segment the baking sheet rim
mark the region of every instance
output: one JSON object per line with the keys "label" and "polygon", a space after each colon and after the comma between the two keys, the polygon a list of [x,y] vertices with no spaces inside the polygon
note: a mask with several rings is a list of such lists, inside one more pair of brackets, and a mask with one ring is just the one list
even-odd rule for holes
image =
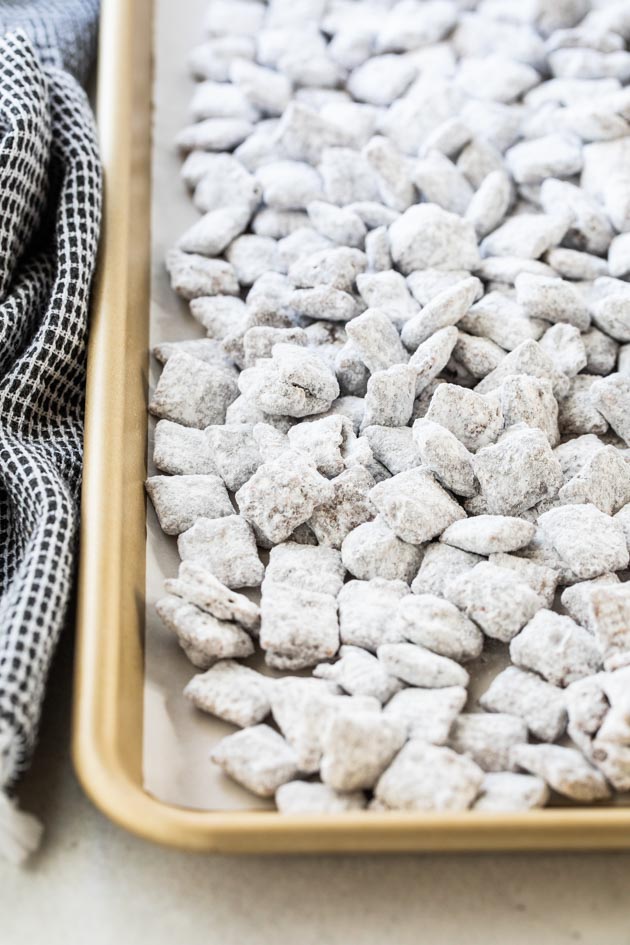
{"label": "baking sheet rim", "polygon": [[[154,800],[141,786],[142,632],[139,613],[134,625],[121,606],[131,575],[121,567],[124,556],[123,516],[126,498],[125,487],[131,488],[136,503],[144,503],[141,480],[125,483],[124,450],[134,451],[125,435],[125,413],[129,391],[127,335],[134,330],[130,317],[130,274],[132,258],[128,221],[131,217],[133,81],[138,41],[151,41],[146,19],[139,30],[133,28],[134,17],[141,16],[143,3],[128,4],[127,0],[103,0],[99,50],[98,117],[106,181],[105,222],[93,305],[88,367],[85,449],[72,752],[79,781],[98,808],[117,824],[149,840],[197,851],[269,853],[282,852],[454,851],[630,848],[630,808],[552,808],[515,814],[391,812],[354,812],[325,816],[301,815],[285,816],[272,812],[210,812],[185,809]],[[136,585],[141,582],[145,568],[137,563]],[[132,687],[123,688],[125,674],[131,675]],[[148,315],[148,282],[143,310]]]}

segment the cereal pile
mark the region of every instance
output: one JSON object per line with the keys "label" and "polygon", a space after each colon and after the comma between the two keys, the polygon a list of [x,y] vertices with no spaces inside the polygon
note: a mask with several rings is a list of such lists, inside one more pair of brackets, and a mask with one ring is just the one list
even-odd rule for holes
{"label": "cereal pile", "polygon": [[[211,760],[251,792],[275,799],[279,811],[526,809],[547,804],[551,791],[582,803],[630,790],[630,587],[618,575],[628,567],[630,535],[630,10],[627,0],[268,0],[209,0],[204,41],[191,55],[193,122],[178,135],[183,177],[201,214],[166,257],[171,282],[208,338],[159,345],[154,354],[164,366],[149,409],[155,417],[155,474],[146,484],[163,531],[177,537],[181,566],[156,608],[198,670],[184,693],[199,708],[241,728],[216,745]],[[484,647],[506,650],[507,663],[475,701],[466,691]],[[265,674],[242,661],[263,654]]]}

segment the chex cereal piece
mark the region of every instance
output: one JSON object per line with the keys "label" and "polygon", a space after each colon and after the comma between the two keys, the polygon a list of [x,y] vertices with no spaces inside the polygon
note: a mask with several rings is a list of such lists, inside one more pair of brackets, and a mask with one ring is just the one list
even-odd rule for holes
{"label": "chex cereal piece", "polygon": [[624,277],[630,273],[630,246],[627,234],[623,233],[614,237],[610,244],[608,251],[608,269],[611,276],[616,277]]}
{"label": "chex cereal piece", "polygon": [[517,277],[515,283],[517,300],[530,318],[541,318],[551,322],[567,322],[582,332],[589,327],[590,317],[587,306],[576,289],[570,283],[558,278],[530,274],[524,272]]}
{"label": "chex cereal piece", "polygon": [[233,240],[244,232],[249,222],[251,214],[246,206],[219,207],[206,213],[182,234],[177,243],[178,248],[187,253],[195,253],[205,256],[219,256]]}
{"label": "chex cereal piece", "polygon": [[189,300],[204,296],[230,295],[235,296],[239,294],[238,280],[233,266],[224,260],[208,258],[198,254],[186,253],[178,249],[172,249],[167,256],[166,263],[173,290],[183,298]]}
{"label": "chex cereal piece", "polygon": [[[411,272],[407,278],[407,283],[413,295],[421,306],[426,306],[438,295],[445,290],[454,286],[470,277],[470,272],[463,269],[455,269],[449,270],[430,267],[425,269]],[[475,301],[483,296],[483,285],[479,279],[474,277],[477,289],[475,296]]]}
{"label": "chex cereal piece", "polygon": [[218,473],[222,478],[226,486],[230,491],[235,492],[248,481],[256,470],[262,464],[262,459],[252,433],[251,427],[243,424],[227,424],[223,426],[209,426],[205,431],[212,449]]}
{"label": "chex cereal piece", "polygon": [[[251,432],[263,462],[267,462],[275,460],[289,448],[289,441],[286,433],[268,423],[260,422],[254,425]],[[243,424],[248,429],[249,425]]]}
{"label": "chex cereal piece", "polygon": [[158,421],[155,428],[153,458],[155,466],[162,472],[174,475],[197,475],[218,474],[210,444],[204,430],[188,427],[165,419]]}
{"label": "chex cereal piece", "polygon": [[[581,580],[580,576],[573,571],[555,547],[550,537],[541,528],[537,528],[534,538],[531,543],[520,551],[520,556],[533,561],[537,564],[552,568],[558,573],[558,586],[570,585]],[[540,518],[541,513],[534,509],[532,516]],[[551,502],[551,509],[556,508],[558,504]]]}
{"label": "chex cereal piece", "polygon": [[477,237],[482,238],[494,230],[503,222],[512,197],[512,189],[510,180],[507,174],[502,170],[497,169],[488,173],[484,178],[473,195],[466,210],[465,217],[473,224]]}
{"label": "chex cereal piece", "polygon": [[447,748],[430,745],[420,738],[412,738],[379,780],[375,789],[375,797],[389,810],[466,810],[472,805],[483,783],[483,771],[470,759]]}
{"label": "chex cereal piece", "polygon": [[592,761],[592,743],[609,711],[610,704],[604,691],[603,682],[604,674],[600,673],[571,683],[566,690],[566,701],[568,717],[567,732],[574,743]]}
{"label": "chex cereal piece", "polygon": [[577,250],[563,247],[557,247],[550,250],[545,255],[545,260],[556,272],[560,276],[566,279],[578,281],[594,280],[599,277],[607,275],[609,270],[606,261],[595,255]]}
{"label": "chex cereal piece", "polygon": [[281,785],[293,780],[298,772],[295,753],[282,736],[267,725],[255,725],[223,738],[214,748],[211,753],[211,760],[222,768],[229,776],[252,792],[263,797],[272,797]]}
{"label": "chex cereal piece", "polygon": [[385,370],[379,370],[372,374],[367,383],[363,423],[366,427],[371,425],[402,426],[407,424],[412,415],[417,384],[417,372],[411,365],[399,364]]}
{"label": "chex cereal piece", "polygon": [[496,566],[513,570],[519,575],[520,579],[529,585],[544,601],[547,607],[552,607],[559,578],[558,572],[554,569],[514,554],[502,553],[494,553],[489,556],[489,561]]}
{"label": "chex cereal piece", "polygon": [[417,71],[413,63],[399,56],[388,54],[369,58],[352,72],[347,83],[348,90],[356,101],[367,102],[373,105],[389,105],[405,91],[415,77]]}
{"label": "chex cereal piece", "polygon": [[320,250],[306,256],[301,256],[290,266],[288,275],[290,280],[296,288],[308,288],[321,285],[326,285],[349,293],[354,287],[358,274],[365,270],[366,264],[365,254],[361,250],[345,247],[333,247]]}
{"label": "chex cereal piece", "polygon": [[483,256],[514,257],[536,260],[540,258],[545,252],[560,243],[568,227],[567,217],[555,217],[549,214],[540,214],[522,213],[509,218],[500,226],[484,238],[480,247]]}
{"label": "chex cereal piece", "polygon": [[341,813],[346,811],[363,809],[366,805],[365,795],[361,792],[340,793],[326,785],[318,782],[292,781],[280,786],[276,792],[275,799],[278,811],[282,814],[320,814]]}
{"label": "chex cereal piece", "polygon": [[487,562],[482,562],[462,574],[449,584],[447,591],[447,597],[478,624],[487,636],[508,643],[522,628],[544,605],[542,598],[512,570],[501,568]]}
{"label": "chex cereal piece", "polygon": [[409,738],[417,738],[433,744],[443,744],[447,741],[453,722],[465,705],[467,697],[466,688],[459,686],[435,689],[406,688],[395,694],[384,708],[385,715],[398,717],[408,725]]}
{"label": "chex cereal piece", "polygon": [[177,578],[167,579],[164,584],[165,592],[179,597],[221,620],[234,621],[252,632],[256,630],[260,622],[260,607],[242,594],[232,590],[222,583],[209,571],[194,561],[184,561],[180,564]]}
{"label": "chex cereal piece", "polygon": [[333,596],[288,584],[266,581],[264,586],[261,607],[260,646],[266,653],[266,662],[271,666],[278,669],[298,670],[315,664],[322,660],[329,659],[335,655],[339,646],[339,630],[336,601]]}
{"label": "chex cereal piece", "polygon": [[254,534],[250,525],[241,515],[230,515],[223,518],[200,518],[193,526],[178,537],[178,551],[183,561],[191,560],[203,566],[230,588],[259,585],[263,579],[264,567],[258,556]]}
{"label": "chex cereal piece", "polygon": [[551,742],[557,740],[563,733],[567,723],[566,702],[563,690],[546,682],[534,673],[524,671],[516,667],[510,666],[497,675],[488,688],[479,699],[480,706],[488,711],[508,713],[522,718],[526,723],[532,735],[541,740]]}
{"label": "chex cereal piece", "polygon": [[347,535],[341,546],[342,559],[345,567],[355,578],[368,581],[374,578],[383,578],[389,580],[401,580],[409,583],[417,573],[423,556],[421,550],[416,546],[400,539],[379,514],[374,520],[360,525]]}
{"label": "chex cereal piece", "polygon": [[194,664],[200,668],[207,669],[215,660],[247,657],[253,653],[254,647],[250,635],[238,625],[232,622],[220,620],[175,596],[167,595],[156,602],[156,611],[162,621],[176,636],[188,655],[195,655]]}
{"label": "chex cereal piece", "polygon": [[630,446],[630,378],[623,374],[613,374],[608,377],[599,379],[592,385],[591,390],[593,405],[603,416],[608,422],[612,429]]}
{"label": "chex cereal piece", "polygon": [[193,157],[196,153],[203,157],[203,174],[197,173],[190,182],[194,187],[194,203],[199,210],[204,213],[226,207],[245,207],[250,214],[256,209],[261,197],[261,188],[258,182],[235,157],[229,154],[213,154],[192,151],[188,156],[182,167],[191,166]]}
{"label": "chex cereal piece", "polygon": [[306,162],[289,160],[267,163],[257,169],[255,176],[262,186],[262,195],[265,205],[280,210],[303,209],[312,201],[318,199],[322,194],[322,183],[319,174]]}
{"label": "chex cereal piece", "polygon": [[533,377],[546,378],[552,381],[554,396],[559,397],[566,396],[570,388],[569,379],[563,374],[557,371],[552,360],[534,338],[524,341],[508,353],[495,370],[483,378],[476,387],[476,392],[485,394],[498,388],[508,375],[524,374]]}
{"label": "chex cereal piece", "polygon": [[559,498],[566,504],[589,503],[595,505],[599,510],[612,516],[630,501],[630,466],[623,457],[619,450],[612,446],[607,446],[597,451],[587,460],[578,473],[566,482],[559,492]]}
{"label": "chex cereal piece", "polygon": [[473,195],[473,190],[467,176],[447,156],[435,151],[431,151],[419,161],[413,164],[413,181],[425,200],[438,205],[451,212],[464,215]]}
{"label": "chex cereal piece", "polygon": [[343,147],[351,145],[351,135],[338,125],[324,119],[314,110],[299,102],[291,102],[285,110],[275,136],[275,141],[289,158],[316,164],[328,148]]}
{"label": "chex cereal piece", "polygon": [[367,231],[366,227],[361,218],[353,211],[346,208],[341,208],[321,200],[312,200],[307,205],[307,211],[312,225],[319,233],[338,244],[360,249],[364,243]]}
{"label": "chex cereal piece", "polygon": [[153,476],[146,480],[145,486],[153,504],[162,530],[169,535],[178,535],[191,527],[201,517],[214,518],[233,514],[233,509],[224,484],[218,476],[210,475],[183,475],[181,476]]}
{"label": "chex cereal piece", "polygon": [[477,658],[481,653],[483,646],[483,635],[480,629],[449,601],[432,594],[411,594],[402,598],[397,605],[391,626],[400,633],[402,638],[448,658],[461,662]]}
{"label": "chex cereal piece", "polygon": [[593,384],[599,379],[594,375],[580,374],[571,378],[567,395],[561,398],[558,403],[559,409],[559,427],[564,436],[571,434],[594,434],[607,432],[608,422],[595,406],[592,390]]}
{"label": "chex cereal piece", "polygon": [[450,384],[441,384],[432,396],[426,418],[450,430],[467,449],[473,452],[494,442],[503,428],[503,418],[499,404],[486,398],[475,392]]}
{"label": "chex cereal piece", "polygon": [[274,681],[270,694],[273,715],[277,725],[297,755],[299,770],[305,773],[314,773],[320,769],[324,733],[329,722],[336,714],[363,713],[370,712],[376,714],[380,713],[380,703],[376,699],[365,697],[351,697],[339,695],[332,691],[329,683],[321,679],[297,677],[284,677]]}
{"label": "chex cereal piece", "polygon": [[568,617],[560,615],[549,610],[540,610],[515,638],[510,642],[510,657],[516,666],[537,672],[550,683],[559,686],[566,686],[573,681],[597,672],[601,667],[601,654],[593,636]]}
{"label": "chex cereal piece", "polygon": [[516,517],[497,515],[479,515],[452,524],[442,533],[440,540],[463,550],[484,556],[504,552],[516,551],[529,543],[535,534],[535,526],[526,520]]}
{"label": "chex cereal piece", "polygon": [[505,291],[506,286],[513,286],[516,278],[521,272],[529,272],[542,275],[553,275],[554,271],[551,266],[538,260],[511,255],[505,255],[487,256],[480,261],[475,270],[477,277],[488,282],[492,290]]}
{"label": "chex cereal piece", "polygon": [[571,177],[582,169],[582,157],[579,139],[564,133],[558,132],[539,137],[533,140],[520,142],[506,151],[506,163],[517,183],[539,183],[548,178],[556,178]]}
{"label": "chex cereal piece", "polygon": [[368,309],[374,309],[385,312],[394,325],[400,330],[418,310],[418,304],[411,294],[404,276],[391,269],[383,272],[369,272],[360,274],[357,278],[357,288]]}
{"label": "chex cereal piece", "polygon": [[630,664],[630,585],[623,583],[618,585],[597,587],[591,594],[592,615],[595,634],[603,655],[604,665],[607,670],[613,670]]}
{"label": "chex cereal piece", "polygon": [[243,727],[254,725],[262,721],[271,712],[268,691],[272,681],[253,670],[232,660],[221,660],[204,673],[196,675],[191,679],[184,690],[184,695],[198,708],[230,723]]}
{"label": "chex cereal piece", "polygon": [[574,749],[553,745],[520,745],[511,749],[511,762],[521,768],[541,777],[557,792],[576,801],[587,802],[608,798],[611,794],[602,774],[591,766],[581,753]]}
{"label": "chex cereal piece", "polygon": [[577,474],[588,460],[605,445],[602,439],[594,434],[584,434],[559,445],[555,448],[554,453],[560,462],[565,481],[567,481]]}
{"label": "chex cereal piece", "polygon": [[164,364],[174,355],[182,352],[226,370],[234,376],[238,376],[238,371],[234,364],[228,359],[219,340],[215,338],[196,338],[181,341],[167,342],[157,345],[152,349],[152,353],[158,362]]}
{"label": "chex cereal piece", "polygon": [[318,678],[333,681],[351,696],[357,695],[374,697],[381,703],[387,702],[393,694],[402,688],[400,681],[389,675],[376,657],[360,647],[344,645],[339,650],[339,658],[334,664],[322,663],[314,668],[313,675]]}
{"label": "chex cereal piece", "polygon": [[389,673],[410,685],[425,688],[438,688],[454,686],[467,686],[469,679],[469,673],[454,661],[434,653],[422,646],[410,643],[385,643],[378,647],[377,652],[378,658]]}
{"label": "chex cereal piece", "polygon": [[439,485],[430,471],[422,466],[399,474],[374,486],[370,493],[370,499],[385,521],[398,537],[413,544],[421,544],[440,534],[451,524],[459,519],[465,518],[465,514],[457,502]]}
{"label": "chex cereal piece", "polygon": [[377,425],[371,425],[363,428],[362,434],[369,442],[374,457],[386,467],[392,475],[412,468],[421,464],[422,460],[413,440],[412,431],[406,427],[392,427]]}
{"label": "chex cereal piece", "polygon": [[474,810],[497,812],[512,812],[528,810],[545,806],[549,798],[549,790],[544,780],[536,776],[515,773],[507,771],[487,773],[482,782],[479,796],[473,805]]}
{"label": "chex cereal piece", "polygon": [[407,735],[405,724],[400,720],[371,712],[338,713],[328,722],[323,739],[323,750],[320,773],[323,782],[336,790],[345,792],[372,788],[405,742]]}
{"label": "chex cereal piece", "polygon": [[609,572],[591,580],[578,582],[564,589],[561,596],[561,603],[570,616],[578,623],[591,632],[595,633],[595,625],[592,604],[592,594],[600,585],[619,585],[619,577],[614,572]]}
{"label": "chex cereal piece", "polygon": [[386,580],[382,578],[374,578],[368,581],[351,580],[344,584],[338,596],[340,635],[342,643],[375,652],[381,643],[392,642],[402,642],[404,638],[394,626],[393,616],[399,602],[410,593],[408,584],[400,580]]}
{"label": "chex cereal piece", "polygon": [[285,541],[271,549],[265,576],[264,590],[268,583],[286,584],[300,589],[317,591],[336,597],[342,587],[345,574],[339,551],[325,546],[312,546],[299,544],[294,541]]}
{"label": "chex cereal piece", "polygon": [[330,415],[322,418],[296,424],[288,432],[289,443],[294,450],[303,452],[309,456],[322,474],[330,478],[337,476],[344,470],[345,466],[342,450],[346,445],[351,433],[351,424],[348,419],[340,415]]}
{"label": "chex cereal piece", "polygon": [[557,323],[549,328],[541,338],[539,342],[541,348],[551,359],[556,370],[570,376],[574,376],[584,369],[588,362],[587,350],[581,334],[577,328],[566,323]]}
{"label": "chex cereal piece", "polygon": [[473,227],[468,221],[432,203],[414,205],[407,210],[391,226],[389,232],[392,258],[399,270],[406,274],[426,268],[474,270],[479,260],[479,253]]}
{"label": "chex cereal piece", "polygon": [[258,528],[269,541],[276,543],[287,539],[296,527],[309,519],[317,507],[333,498],[333,488],[304,455],[293,450],[288,450],[276,459],[262,464],[254,474],[236,494],[236,501],[243,516]]}
{"label": "chex cereal piece", "polygon": [[628,551],[623,530],[612,517],[605,514],[591,504],[567,505],[552,509],[539,516],[538,523],[543,534],[571,570],[582,580],[593,578],[610,571],[623,570],[628,564]]}
{"label": "chex cereal piece", "polygon": [[382,202],[387,206],[401,212],[405,210],[416,201],[416,192],[411,179],[411,170],[410,162],[401,154],[390,140],[380,135],[373,136],[365,147],[363,153],[376,178],[378,189]]}
{"label": "chex cereal piece", "polygon": [[560,439],[558,420],[558,404],[553,394],[551,381],[546,378],[537,378],[524,375],[507,376],[497,391],[506,428],[520,423],[543,430],[547,436],[552,447],[556,446]]}
{"label": "chex cereal piece", "polygon": [[286,268],[280,256],[277,242],[269,237],[265,237],[254,234],[245,234],[238,237],[231,243],[226,251],[226,257],[233,268],[241,286],[252,286],[259,277],[270,271],[285,273]]}
{"label": "chex cereal piece", "polygon": [[254,325],[246,330],[243,336],[244,362],[245,367],[255,366],[258,360],[271,357],[274,344],[285,343],[306,346],[309,338],[304,330],[299,328],[278,328],[266,325]]}
{"label": "chex cereal piece", "polygon": [[431,337],[419,345],[409,360],[409,366],[414,368],[416,372],[416,396],[423,392],[447,365],[451,357],[458,335],[457,329],[453,326],[449,326],[436,331]]}
{"label": "chex cereal piece", "polygon": [[500,291],[490,291],[480,299],[458,323],[458,327],[471,334],[491,340],[507,351],[512,351],[525,341],[539,338],[545,329],[542,322],[526,318],[522,308],[511,297]]}
{"label": "chex cereal piece", "polygon": [[517,516],[546,498],[555,495],[563,483],[561,467],[553,453],[547,437],[541,430],[518,425],[505,432],[495,444],[480,449],[473,458],[473,468],[480,487],[480,495],[488,513],[508,516]]}
{"label": "chex cereal piece", "polygon": [[333,373],[320,356],[311,350],[290,344],[280,343],[274,346],[271,360],[259,360],[257,366],[243,371],[239,378],[239,387],[242,393],[251,398],[261,410],[268,414],[301,417],[321,413],[328,409],[339,394],[339,385]]}
{"label": "chex cereal piece", "polygon": [[630,295],[624,285],[624,291],[618,294],[612,293],[605,296],[593,304],[593,320],[596,326],[607,335],[617,341],[624,343],[630,342]]}
{"label": "chex cereal piece", "polygon": [[427,546],[418,573],[412,584],[411,588],[414,594],[423,594],[427,593],[439,596],[447,596],[450,585],[459,575],[469,570],[481,561],[481,557],[435,541]]}
{"label": "chex cereal piece", "polygon": [[389,271],[392,265],[391,256],[389,250],[389,244],[386,227],[380,226],[368,232],[365,238],[364,250],[366,254],[368,270],[375,273]]}
{"label": "chex cereal piece", "polygon": [[209,339],[223,339],[231,333],[237,333],[245,330],[248,318],[248,310],[244,302],[239,298],[227,294],[195,298],[190,303],[190,310],[192,315],[204,328]]}
{"label": "chex cereal piece", "polygon": [[149,405],[149,410],[154,416],[174,421],[190,427],[203,428],[211,424],[225,422],[226,408],[238,397],[238,385],[232,374],[184,353],[180,353],[170,358],[165,365]]}
{"label": "chex cereal piece", "polygon": [[294,290],[290,297],[291,306],[297,314],[311,318],[318,317],[323,310],[328,321],[344,323],[357,316],[361,311],[361,306],[350,293],[325,285],[319,285],[314,287]]}
{"label": "chex cereal piece", "polygon": [[468,756],[485,771],[495,772],[508,770],[510,766],[510,750],[513,746],[527,742],[527,727],[524,721],[517,716],[495,713],[462,713],[454,720],[448,743],[450,747],[459,753]]}
{"label": "chex cereal piece", "polygon": [[[384,207],[378,201],[378,191],[376,178],[365,158],[360,152],[348,147],[326,147],[322,153],[318,169],[323,181],[324,193],[327,200],[339,206],[347,206],[361,218],[366,225],[388,225],[397,215],[395,211]],[[379,219],[374,218],[375,213]]]}
{"label": "chex cereal piece", "polygon": [[358,351],[361,358],[372,373],[386,369],[398,364],[406,363],[409,357],[387,312],[378,308],[369,308],[362,314],[348,323],[347,331]]}
{"label": "chex cereal piece", "polygon": [[422,309],[419,313],[408,319],[403,326],[401,334],[402,340],[408,349],[414,350],[423,342],[429,339],[432,334],[440,329],[455,325],[465,316],[476,297],[478,289],[478,280],[472,276],[463,279],[437,293]]}
{"label": "chex cereal piece", "polygon": [[330,481],[333,491],[331,499],[319,505],[308,520],[308,524],[320,544],[339,549],[347,535],[360,525],[371,520],[376,513],[368,495],[374,485],[374,478],[368,470],[359,465],[346,470]]}

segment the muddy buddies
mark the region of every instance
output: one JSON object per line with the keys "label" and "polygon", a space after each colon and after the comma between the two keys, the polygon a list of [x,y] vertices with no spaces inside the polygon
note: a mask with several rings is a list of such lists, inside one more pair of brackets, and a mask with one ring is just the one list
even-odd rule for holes
{"label": "muddy buddies", "polygon": [[161,528],[178,547],[181,567],[168,581],[156,610],[197,670],[184,690],[192,711],[211,713],[231,727],[207,760],[257,796],[273,798],[282,814],[355,811],[522,811],[555,803],[598,803],[630,789],[630,493],[630,7],[626,0],[268,0],[209,0],[198,47],[190,52],[190,123],[177,135],[182,177],[200,216],[169,251],[165,264],[173,290],[190,306],[190,335],[154,350],[163,367],[149,406],[156,421],[152,473],[146,485]]}

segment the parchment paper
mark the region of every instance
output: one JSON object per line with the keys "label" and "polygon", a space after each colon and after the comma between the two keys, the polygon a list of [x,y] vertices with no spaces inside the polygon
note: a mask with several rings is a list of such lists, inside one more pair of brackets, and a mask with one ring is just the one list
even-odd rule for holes
{"label": "parchment paper", "polygon": [[[194,708],[181,693],[188,681],[197,672],[155,614],[154,603],[162,595],[164,578],[177,575],[178,559],[175,539],[162,534],[150,501],[147,505],[146,629],[143,756],[145,789],[159,800],[189,808],[211,810],[274,808],[272,802],[257,798],[225,777],[208,759],[213,744],[236,728]],[[174,135],[188,121],[188,106],[194,86],[185,66],[191,48],[203,40],[202,24],[207,0],[155,0],[153,153],[152,162],[152,257],[150,346],[166,341],[203,337],[203,329],[190,315],[187,304],[173,293],[163,264],[166,252],[183,232],[199,216],[180,177],[181,157],[173,146]],[[508,663],[506,647],[486,641],[482,657],[466,667],[471,674],[469,709],[474,708],[476,696],[486,690],[492,677]],[[149,476],[156,472],[152,460],[154,419],[150,419],[148,458]],[[160,368],[152,359],[150,375],[151,391],[155,385]],[[613,804],[630,804],[630,795],[616,796]],[[264,670],[257,657],[252,664]],[[566,804],[566,800],[555,798],[553,803]]]}

